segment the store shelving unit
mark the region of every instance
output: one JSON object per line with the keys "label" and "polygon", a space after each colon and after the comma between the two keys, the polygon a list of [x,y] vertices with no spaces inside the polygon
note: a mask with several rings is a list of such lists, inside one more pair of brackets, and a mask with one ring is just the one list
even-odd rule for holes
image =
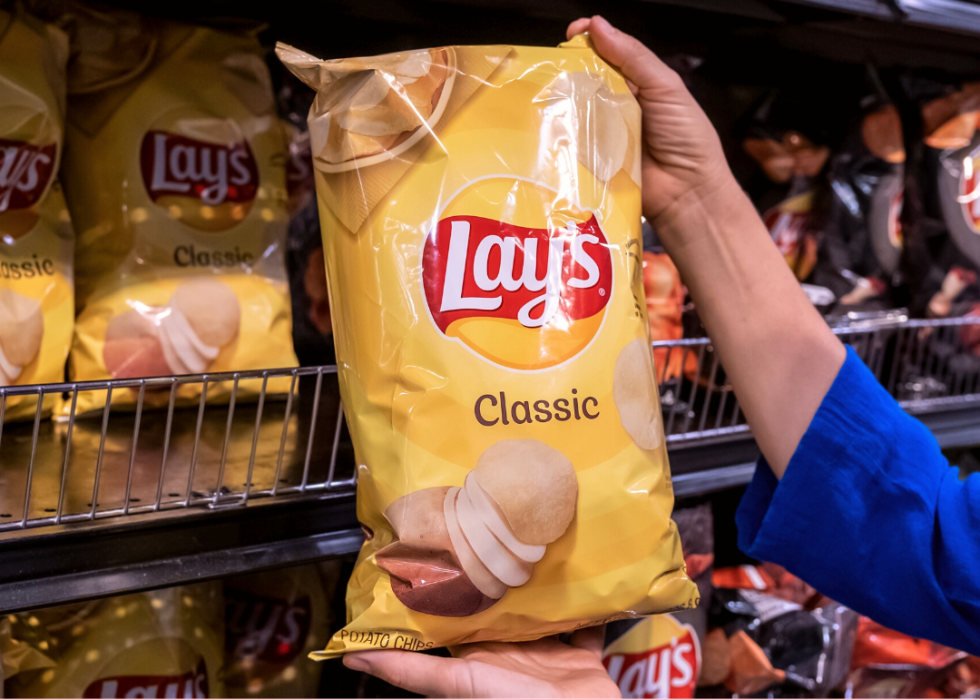
{"label": "store shelving unit", "polygon": [[[355,461],[343,420],[335,367],[310,368],[0,389],[0,404],[56,393],[64,400],[60,420],[44,420],[39,410],[33,422],[6,425],[0,433],[0,611],[16,611],[76,600],[312,561],[356,552],[363,540],[354,505]],[[933,430],[943,447],[980,444],[980,358],[973,354],[980,318],[917,322],[897,314],[872,320],[850,319],[834,330],[855,349],[891,393]],[[659,377],[676,497],[685,498],[745,484],[751,478],[759,452],[708,338],[654,344],[657,351],[697,356],[697,369],[684,376]],[[70,406],[87,403],[86,394],[106,395],[128,391],[126,403],[87,415],[74,415]],[[218,404],[207,403],[207,389],[213,397],[223,390],[228,396]]]}
{"label": "store shelving unit", "polygon": [[[65,418],[51,422],[38,411],[34,421],[3,425],[0,434],[0,613],[304,562],[357,552],[363,538],[354,505],[356,463],[343,420],[335,366],[298,369],[0,389],[0,406],[45,395],[58,397],[68,408]],[[980,70],[973,39],[980,36],[980,2],[955,0],[619,0],[599,6],[570,1],[392,0],[376,3],[336,0],[321,8],[337,26],[314,20],[300,4],[234,9],[270,23],[269,36],[312,48],[319,39],[324,55],[384,51],[423,41],[499,41],[501,30],[515,42],[552,43],[568,18],[600,10],[615,19],[636,15],[635,32],[655,43],[711,43],[721,36],[733,37],[731,46],[788,45],[803,32],[830,32],[844,39],[829,48],[862,63],[864,42],[899,45],[901,56],[912,55],[903,42],[930,52],[953,51],[964,75]],[[834,329],[875,371],[884,386],[932,430],[943,448],[980,444],[980,362],[970,327],[980,331],[980,319],[913,321],[899,315],[887,318],[851,318]],[[660,377],[675,496],[683,499],[743,485],[751,478],[759,452],[707,337],[656,344],[663,351],[697,354],[699,369],[690,376]],[[120,0],[114,3],[147,13],[193,20],[229,13],[218,0],[136,3]],[[126,394],[128,406],[82,415],[71,412],[80,394]],[[644,24],[661,13],[676,30],[669,36],[644,36]],[[205,399],[205,387],[218,388],[228,397],[217,403]],[[796,26],[797,34],[778,34],[786,26]],[[528,21],[513,23],[515,12]],[[424,21],[435,12],[438,24]]]}

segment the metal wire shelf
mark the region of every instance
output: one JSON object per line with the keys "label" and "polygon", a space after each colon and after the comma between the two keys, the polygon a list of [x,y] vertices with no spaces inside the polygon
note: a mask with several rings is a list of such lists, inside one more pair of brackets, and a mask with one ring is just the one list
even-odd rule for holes
{"label": "metal wire shelf", "polygon": [[[25,530],[152,513],[165,517],[203,508],[246,506],[258,502],[351,491],[354,487],[353,456],[343,417],[335,366],[314,367],[0,388],[0,539]],[[2,424],[7,401],[19,396],[31,396],[37,405],[32,422]],[[91,415],[77,415],[78,397],[87,393],[97,394],[106,407]],[[47,396],[58,396],[70,407],[64,420],[46,420]],[[220,385],[228,397],[218,405],[208,399],[208,388]],[[194,407],[181,407],[178,395],[190,391],[198,395]],[[132,408],[112,404],[112,395],[127,390]],[[152,410],[144,405],[151,392],[167,409]]]}
{"label": "metal wire shelf", "polygon": [[[902,311],[870,316],[854,315],[840,319],[831,327],[842,341],[853,348],[882,384],[907,412],[915,414],[961,406],[980,405],[980,317],[971,316],[948,319],[911,320]],[[667,443],[676,446],[744,436],[750,431],[710,339],[703,337],[654,342]]]}
{"label": "metal wire shelf", "polygon": [[[0,388],[0,540],[109,520],[144,515],[160,518],[295,499],[349,495],[355,488],[354,456],[343,416],[335,366],[314,367]],[[902,312],[868,318],[856,316],[837,322],[833,331],[854,349],[903,408],[915,414],[980,405],[980,317],[911,321]],[[654,343],[668,446],[679,448],[749,438],[749,429],[710,339],[704,337]],[[2,424],[8,400],[29,395],[38,403],[32,422]],[[44,396],[59,396],[70,409],[62,420],[46,420]],[[83,416],[75,412],[81,395],[96,393],[108,407]],[[111,395],[128,392],[130,408],[114,406]],[[209,398],[209,387],[228,396],[218,404]],[[188,408],[184,404],[189,390],[196,397]]]}

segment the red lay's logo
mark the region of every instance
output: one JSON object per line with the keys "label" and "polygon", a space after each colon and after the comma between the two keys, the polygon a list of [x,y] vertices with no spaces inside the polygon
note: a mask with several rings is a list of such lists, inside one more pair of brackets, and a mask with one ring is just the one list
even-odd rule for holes
{"label": "red lay's logo", "polygon": [[140,153],[140,166],[145,187],[153,202],[168,209],[171,216],[198,230],[213,231],[224,230],[240,222],[249,212],[258,192],[259,176],[255,159],[247,142],[243,139],[229,145],[200,140],[160,130],[150,130],[143,138]]}
{"label": "red lay's logo", "polygon": [[312,614],[310,598],[306,596],[292,602],[262,597],[232,588],[226,588],[226,630],[225,639],[226,651],[239,659],[257,659],[274,664],[288,664],[302,652],[309,634]]}
{"label": "red lay's logo", "polygon": [[179,195],[198,199],[205,204],[215,206],[228,202],[240,203],[254,200],[257,191],[258,175],[254,158],[247,142],[243,140],[231,146],[206,142],[162,131],[150,131],[144,137],[141,148],[141,169],[147,190],[153,200],[170,195]]}
{"label": "red lay's logo", "polygon": [[85,699],[108,698],[157,698],[202,699],[209,696],[206,664],[202,657],[196,670],[175,676],[159,676],[125,675],[99,679],[89,685],[82,694]]}
{"label": "red lay's logo", "polygon": [[612,267],[608,242],[594,214],[586,221],[566,220],[563,227],[528,228],[476,216],[456,215],[441,219],[425,241],[422,259],[422,283],[431,319],[445,336],[459,339],[472,350],[495,363],[515,369],[537,369],[557,365],[581,352],[597,333],[612,291]]}
{"label": "red lay's logo", "polygon": [[57,149],[55,144],[40,146],[18,141],[0,139],[0,213],[15,210],[29,208],[38,202],[45,192],[50,182],[54,171]]}
{"label": "red lay's logo", "polygon": [[674,698],[686,699],[694,696],[698,671],[698,653],[697,642],[689,626],[679,627],[685,631],[680,635],[670,639],[668,643],[636,653],[610,653],[603,658],[603,663],[613,682],[617,684],[623,697]]}

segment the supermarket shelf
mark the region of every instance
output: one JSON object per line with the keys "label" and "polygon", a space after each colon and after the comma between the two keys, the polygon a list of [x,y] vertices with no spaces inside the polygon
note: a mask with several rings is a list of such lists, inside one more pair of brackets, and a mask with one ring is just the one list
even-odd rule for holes
{"label": "supermarket shelf", "polygon": [[694,497],[745,485],[751,481],[756,465],[755,461],[743,463],[712,469],[681,474],[673,476],[673,490],[676,498]]}
{"label": "supermarket shelf", "polygon": [[240,573],[304,563],[358,551],[364,536],[356,521],[353,486],[344,491],[309,500],[272,503],[226,511],[191,512],[178,519],[141,520],[138,524],[117,520],[6,542],[0,548],[0,612],[11,612],[139,590],[217,578]]}
{"label": "supermarket shelf", "polygon": [[901,16],[897,5],[877,0],[785,0],[795,4],[838,11],[844,13],[887,20],[895,20]]}
{"label": "supermarket shelf", "polygon": [[[13,611],[305,562],[355,552],[363,541],[354,506],[354,457],[341,406],[335,366],[0,388],[0,611]],[[34,420],[3,424],[2,415],[27,404]],[[62,399],[53,421],[43,417],[48,395]]]}
{"label": "supermarket shelf", "polygon": [[928,409],[921,407],[909,411],[924,423],[936,438],[941,448],[946,449],[976,446],[980,444],[980,398],[974,396],[970,399],[952,403],[944,403]]}
{"label": "supermarket shelf", "polygon": [[[251,372],[42,386],[0,388],[0,412],[42,395],[60,394],[65,406],[104,405],[111,389],[126,404],[86,411],[63,409],[61,421],[42,419],[42,409],[26,422],[2,425],[0,441],[0,613],[307,562],[356,552],[363,539],[355,510],[355,462],[340,403],[335,366]],[[920,321],[896,314],[847,318],[833,328],[857,353],[904,408],[926,423],[944,448],[980,445],[980,356],[975,355],[978,318]],[[684,499],[743,485],[750,480],[760,453],[708,338],[654,343],[667,438],[675,496]]]}

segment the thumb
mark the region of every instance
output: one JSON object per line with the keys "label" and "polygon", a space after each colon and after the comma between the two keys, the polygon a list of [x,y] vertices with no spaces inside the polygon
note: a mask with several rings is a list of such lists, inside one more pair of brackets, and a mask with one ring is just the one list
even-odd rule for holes
{"label": "thumb", "polygon": [[620,70],[629,82],[635,84],[641,93],[645,90],[661,90],[665,88],[684,88],[680,77],[641,42],[632,36],[617,29],[600,15],[592,17],[588,27],[590,38],[597,51],[603,59]]}

